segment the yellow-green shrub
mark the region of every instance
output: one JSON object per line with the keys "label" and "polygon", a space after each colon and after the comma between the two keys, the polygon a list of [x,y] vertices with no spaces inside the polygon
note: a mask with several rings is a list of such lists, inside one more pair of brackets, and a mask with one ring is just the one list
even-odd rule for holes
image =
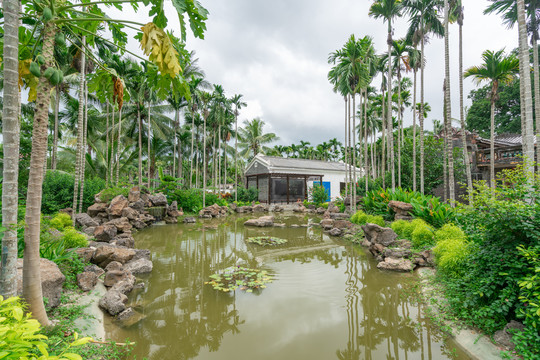
{"label": "yellow-green shrub", "polygon": [[386,225],[383,217],[382,216],[368,215],[366,219],[365,223],[369,223],[376,224],[382,227],[385,227]]}
{"label": "yellow-green shrub", "polygon": [[63,240],[66,248],[68,249],[73,248],[84,247],[88,246],[88,241],[85,235],[82,234],[73,228],[67,228],[64,232]]}
{"label": "yellow-green shrub", "polygon": [[412,240],[412,235],[415,229],[420,226],[423,227],[427,227],[428,225],[424,220],[420,219],[414,219],[405,226],[403,227],[402,234],[403,238],[410,240]]}
{"label": "yellow-green shrub", "polygon": [[432,229],[428,225],[424,225],[418,224],[412,233],[411,240],[414,248],[420,249],[424,247],[434,245],[434,233]]}
{"label": "yellow-green shrub", "polygon": [[397,235],[401,238],[403,237],[403,229],[409,225],[409,222],[405,220],[397,220],[391,224],[391,227]]}
{"label": "yellow-green shrub", "polygon": [[358,210],[351,218],[351,222],[355,223],[356,224],[362,225],[366,223],[366,218],[367,220],[368,215],[363,212],[364,211]]}
{"label": "yellow-green shrub", "polygon": [[444,240],[453,239],[466,239],[466,236],[462,229],[452,224],[447,224],[435,232],[434,236],[437,243]]}
{"label": "yellow-green shrub", "polygon": [[73,225],[72,218],[66,213],[57,213],[50,221],[50,225],[54,228],[61,231],[65,228]]}
{"label": "yellow-green shrub", "polygon": [[470,246],[465,237],[458,237],[456,238],[448,238],[438,241],[436,246],[433,248],[433,252],[436,258],[436,261],[439,269],[448,273],[459,274],[464,262],[470,253]]}

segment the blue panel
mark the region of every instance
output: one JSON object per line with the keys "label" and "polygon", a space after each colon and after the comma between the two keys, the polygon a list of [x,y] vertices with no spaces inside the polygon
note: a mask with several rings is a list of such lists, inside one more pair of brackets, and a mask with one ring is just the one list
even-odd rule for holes
{"label": "blue panel", "polygon": [[[323,181],[323,187],[324,187],[326,192],[328,195],[328,196],[326,201],[329,202],[331,201],[331,183],[326,181]],[[320,182],[318,181],[314,181],[314,186],[316,185],[320,185]]]}

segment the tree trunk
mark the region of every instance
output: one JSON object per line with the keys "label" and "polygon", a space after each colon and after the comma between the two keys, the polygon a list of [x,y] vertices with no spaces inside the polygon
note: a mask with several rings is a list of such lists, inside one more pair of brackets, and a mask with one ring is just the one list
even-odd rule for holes
{"label": "tree trunk", "polygon": [[151,178],[150,167],[151,141],[151,116],[150,103],[148,103],[148,117],[147,122],[148,120],[147,127],[147,156],[148,180],[148,189],[151,190]]}
{"label": "tree trunk", "polygon": [[413,160],[412,158],[413,166],[413,191],[416,191],[417,187],[417,161],[416,156],[417,158],[416,147],[416,116],[417,112],[416,105],[417,83],[417,72],[415,68],[414,72],[413,91]]}
{"label": "tree trunk", "polygon": [[367,91],[368,90],[364,89],[364,160],[363,165],[364,163],[365,191],[365,192],[367,196],[368,188],[368,163],[368,133],[367,128],[368,130],[367,117],[367,106],[368,98]]}
{"label": "tree trunk", "polygon": [[349,108],[348,104],[348,100],[347,96],[344,96],[345,114],[345,122],[344,126],[345,130],[344,137],[344,154],[345,176],[345,198],[344,196],[345,200],[349,194],[349,181],[347,165],[348,161],[348,108]]}
{"label": "tree trunk", "polygon": [[472,203],[473,199],[472,188],[472,184],[471,165],[469,160],[469,156],[467,146],[466,128],[465,124],[464,105],[463,72],[463,38],[462,34],[463,22],[463,7],[460,13],[460,18],[458,19],[459,31],[459,76],[460,98],[460,114],[461,130],[463,150],[463,154],[464,164],[466,171],[467,182],[469,203]]}
{"label": "tree trunk", "polygon": [[205,201],[206,199],[206,172],[207,168],[206,163],[206,122],[208,115],[208,111],[205,106],[204,112],[203,119],[203,146],[202,144],[203,150],[203,202],[203,209],[206,205]]}
{"label": "tree trunk", "polygon": [[[352,105],[352,144],[352,161],[353,169],[352,167],[353,173],[353,188],[352,197],[353,211],[356,211],[357,184],[356,170],[357,166],[356,161],[356,151],[357,153],[356,146],[356,107],[355,102],[356,94],[357,93],[353,92],[352,97],[353,98]],[[322,187],[322,182],[321,185]]]}
{"label": "tree trunk", "polygon": [[173,157],[172,155],[173,163],[172,173],[174,177],[176,173],[176,157],[178,142],[178,136],[179,118],[179,114],[178,109],[175,109],[175,120],[174,131],[173,152]]}
{"label": "tree trunk", "polygon": [[401,155],[403,139],[402,134],[403,125],[402,121],[401,102],[401,74],[400,63],[398,62],[397,76],[398,80],[398,126],[399,124],[398,133],[398,185],[401,189]]}
{"label": "tree trunk", "polygon": [[451,120],[451,99],[450,72],[449,49],[449,7],[448,0],[445,0],[445,70],[446,82],[445,86],[446,110],[447,123],[446,124],[447,139],[448,143],[447,150],[449,182],[449,196],[450,204],[453,208],[455,205],[455,183],[454,172],[453,149],[453,134]]}
{"label": "tree trunk", "polygon": [[[494,144],[494,140],[495,134],[494,136],[495,122],[494,120],[495,116],[495,101],[492,93],[491,105],[490,128],[490,185],[493,190],[496,186],[495,175],[495,157]],[[495,87],[495,85],[492,86]]]}
{"label": "tree trunk", "polygon": [[114,145],[115,131],[114,133],[115,123],[115,110],[116,102],[113,95],[112,112],[112,119],[111,117],[112,123],[111,127],[110,146],[111,144],[109,160],[110,164],[108,171],[109,171],[109,175],[108,175],[111,186],[114,182],[113,178],[115,158],[114,153],[115,146]]}
{"label": "tree trunk", "polygon": [[[420,111],[419,115],[420,131],[420,191],[424,195],[424,63],[422,60],[420,63],[421,74],[420,99]],[[424,50],[424,35],[421,38],[421,53],[423,58]],[[422,34],[423,32],[423,17],[422,19]]]}
{"label": "tree trunk", "polygon": [[[51,85],[45,77],[41,75],[38,86],[32,137],[32,148],[28,183],[25,222],[25,232],[24,237],[25,245],[23,267],[23,295],[29,305],[29,312],[44,326],[49,326],[49,321],[44,307],[41,284],[39,247],[40,243],[40,224],[43,176],[43,165],[46,159],[47,143],[48,115]],[[45,59],[45,64],[41,67],[43,71],[47,68],[54,66],[54,41],[56,25],[51,22],[46,22],[43,31],[42,55]]]}
{"label": "tree trunk", "polygon": [[237,193],[238,191],[238,170],[237,172],[238,166],[238,158],[237,160],[238,154],[237,148],[238,138],[237,120],[238,114],[238,107],[236,107],[235,112],[235,177],[234,181],[235,183],[235,201],[238,201]]}
{"label": "tree trunk", "polygon": [[121,134],[122,118],[122,107],[119,108],[119,112],[118,131],[117,140],[116,165],[116,179],[115,181],[117,187],[119,184],[120,161],[120,138]]}
{"label": "tree trunk", "polygon": [[[540,160],[540,82],[540,77],[538,71],[533,71],[534,93],[534,99],[536,122],[536,157],[535,162]],[[536,31],[534,31],[532,44],[533,50],[533,63],[534,69],[540,69],[539,62],[538,50],[537,37]]]}
{"label": "tree trunk", "polygon": [[[84,99],[85,65],[86,56],[85,51],[81,52],[80,71],[79,100],[77,132],[77,140],[76,155],[75,170],[74,193],[72,209],[73,209],[73,225],[75,228],[75,216],[77,213],[77,203],[79,192],[81,173],[81,153],[84,152],[83,134],[84,126]],[[84,49],[86,45],[86,37],[82,35],[82,48]]]}
{"label": "tree trunk", "polygon": [[534,174],[534,167],[533,163],[534,159],[534,144],[533,121],[533,109],[531,87],[530,69],[529,48],[527,41],[527,28],[525,14],[525,9],[524,0],[517,0],[517,9],[519,38],[519,51],[520,67],[523,71],[524,101],[525,102],[520,105],[525,108],[525,123],[526,133],[523,142],[524,146],[526,144],[524,156],[527,161],[525,164],[525,168],[528,173]]}
{"label": "tree trunk", "polygon": [[108,170],[110,165],[109,162],[109,102],[107,98],[106,105],[107,110],[106,117],[106,128],[105,132],[106,136],[106,145],[105,149],[106,163],[106,185],[108,188],[109,184],[109,170]]}
{"label": "tree trunk", "polygon": [[137,109],[138,131],[138,186],[140,191],[142,188],[142,130],[143,126],[142,125],[142,121],[140,111],[140,103],[137,103]]}
{"label": "tree trunk", "polygon": [[388,136],[389,142],[390,164],[392,187],[393,192],[396,186],[395,171],[394,139],[393,138],[392,101],[392,60],[391,50],[392,42],[392,34],[391,19],[388,19],[388,36],[387,40],[388,50],[388,102],[387,106]]}
{"label": "tree trunk", "polygon": [[381,148],[382,146],[381,155],[381,167],[382,185],[383,189],[386,189],[385,177],[386,173],[386,133],[385,100],[385,93],[383,89],[382,94],[382,135]]}
{"label": "tree trunk", "polygon": [[[349,169],[349,186],[350,210],[352,213],[353,209],[353,192],[355,191],[353,182],[352,171],[352,158],[354,150],[351,147],[351,109],[352,103],[350,94],[349,93],[348,110],[348,141],[349,159],[348,163]],[[353,105],[353,109],[354,111],[354,107]]]}
{"label": "tree trunk", "polygon": [[60,86],[56,84],[55,89],[55,108],[54,112],[55,120],[54,127],[53,144],[51,160],[51,169],[56,171],[57,165],[58,142],[59,113],[60,97]]}
{"label": "tree trunk", "polygon": [[84,101],[84,108],[83,131],[83,145],[81,153],[81,162],[80,185],[79,209],[79,213],[82,213],[83,207],[84,190],[85,176],[86,152],[87,146],[87,137],[88,115],[88,92],[87,83],[85,79],[84,86],[84,92],[85,96]]}
{"label": "tree trunk", "polygon": [[194,112],[193,105],[192,103],[191,110],[192,119],[191,136],[191,143],[190,164],[190,177],[189,184],[190,190],[193,186],[192,185],[193,172],[194,152],[194,135],[195,131],[194,118]]}
{"label": "tree trunk", "polygon": [[17,290],[17,254],[18,250],[17,239],[18,189],[19,147],[20,139],[18,73],[19,66],[18,57],[18,44],[19,12],[20,2],[16,0],[4,0],[3,4],[4,20],[4,46],[3,50],[4,72],[4,79],[2,125],[3,142],[4,146],[2,194],[2,227],[5,228],[2,240],[0,279],[0,294],[5,297],[16,296]]}

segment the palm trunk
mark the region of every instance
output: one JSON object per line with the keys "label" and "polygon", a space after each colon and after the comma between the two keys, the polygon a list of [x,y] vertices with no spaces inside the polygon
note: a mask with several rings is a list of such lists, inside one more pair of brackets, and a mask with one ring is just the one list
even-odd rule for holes
{"label": "palm trunk", "polygon": [[416,105],[417,83],[417,72],[415,68],[414,72],[413,93],[413,151],[413,160],[412,158],[413,166],[413,191],[416,191],[417,187],[417,162],[416,155],[417,157],[416,150],[416,116],[417,112]]}
{"label": "palm trunk", "polygon": [[462,141],[463,149],[464,165],[466,170],[467,184],[468,189],[469,203],[472,203],[473,199],[472,188],[472,182],[471,165],[469,160],[469,156],[467,146],[467,142],[464,109],[464,103],[463,76],[463,38],[462,34],[463,22],[463,7],[460,12],[460,16],[458,20],[459,30],[459,76],[460,98],[460,116]]}
{"label": "palm trunk", "polygon": [[385,93],[383,89],[382,94],[382,138],[381,145],[382,149],[381,154],[381,169],[382,183],[383,189],[386,189],[386,184],[385,180],[386,176],[386,134],[385,100]]}
{"label": "palm trunk", "polygon": [[347,96],[344,96],[345,114],[345,122],[344,127],[345,131],[344,136],[344,153],[345,175],[345,197],[344,197],[346,200],[349,194],[348,171],[347,167],[348,159],[348,125],[347,127],[348,121],[348,101]]}
{"label": "palm trunk", "polygon": [[83,139],[83,145],[81,153],[81,163],[80,186],[79,209],[79,213],[82,213],[83,207],[84,190],[85,176],[86,152],[87,144],[87,137],[88,115],[88,92],[86,79],[84,85],[84,89],[85,97],[84,102]]}
{"label": "palm trunk", "polygon": [[365,88],[364,93],[364,159],[363,163],[365,168],[364,167],[365,187],[365,192],[367,196],[368,188],[368,169],[367,171],[368,165],[368,135],[367,128],[368,130],[367,121],[367,104],[368,100],[367,91]]}
{"label": "palm trunk", "polygon": [[138,185],[140,191],[142,188],[142,121],[140,111],[140,103],[137,103],[137,109],[138,131],[138,181]]}
{"label": "palm trunk", "polygon": [[[354,149],[351,148],[351,108],[352,104],[351,97],[349,94],[348,109],[348,149],[350,153],[349,156],[348,167],[349,165],[349,188],[350,210],[352,213],[353,209],[353,192],[355,191],[353,183],[352,168],[352,160]],[[354,111],[354,106],[353,109]]]}
{"label": "palm trunk", "polygon": [[[81,52],[80,73],[79,98],[78,120],[77,129],[77,138],[76,157],[75,170],[74,193],[72,209],[73,209],[73,226],[76,226],[75,216],[77,212],[77,203],[79,192],[81,173],[81,154],[84,150],[83,138],[84,122],[84,99],[85,65],[86,56],[84,52]],[[84,50],[86,43],[86,37],[82,35],[82,47]]]}
{"label": "palm trunk", "polygon": [[112,124],[111,126],[110,147],[109,166],[109,170],[108,168],[109,173],[108,177],[111,185],[113,184],[114,162],[115,163],[114,159],[115,159],[114,151],[115,147],[114,144],[115,132],[114,133],[115,126],[115,109],[116,103],[114,95],[113,94],[112,112],[112,116],[111,120]]}
{"label": "palm trunk", "polygon": [[206,205],[205,201],[206,199],[206,168],[207,170],[206,161],[206,121],[208,116],[206,106],[204,110],[204,114],[203,119],[204,117],[203,126],[203,146],[202,144],[203,150],[203,209]]}
{"label": "palm trunk", "polygon": [[4,46],[3,50],[4,70],[4,83],[2,123],[2,130],[4,149],[4,155],[2,191],[2,226],[4,230],[2,241],[0,280],[0,294],[5,297],[15,296],[17,292],[17,230],[18,196],[19,147],[20,139],[18,73],[19,66],[18,57],[18,38],[20,1],[16,0],[4,0],[3,4],[4,20]]}
{"label": "palm trunk", "polygon": [[237,148],[238,138],[237,122],[238,112],[238,107],[236,107],[235,114],[235,177],[234,181],[235,185],[235,201],[239,200],[238,199],[237,195],[238,189],[238,170],[237,172],[238,166],[238,158],[237,160],[238,154]]}
{"label": "palm trunk", "polygon": [[[421,74],[420,99],[420,111],[419,115],[420,131],[420,193],[424,194],[424,136],[424,63],[422,60],[420,63]],[[424,50],[424,37],[422,34],[421,41],[421,55],[423,58]],[[423,16],[421,20],[422,26],[422,33],[424,32],[423,23]]]}
{"label": "palm trunk", "polygon": [[[540,160],[540,82],[540,77],[538,71],[533,71],[534,93],[535,114],[536,118],[536,157],[535,162]],[[539,63],[538,48],[537,40],[538,34],[534,30],[532,43],[533,51],[533,63],[534,69],[540,69]]]}
{"label": "palm trunk", "polygon": [[178,129],[178,121],[179,123],[178,115],[178,111],[179,110],[175,109],[175,116],[174,135],[173,145],[172,164],[172,175],[175,176],[176,172],[176,155],[177,151]]}
{"label": "palm trunk", "polygon": [[[28,183],[25,222],[25,230],[24,239],[25,243],[23,267],[23,295],[29,305],[29,312],[44,326],[50,325],[44,306],[42,293],[39,250],[40,244],[40,220],[41,210],[43,174],[43,165],[46,159],[47,143],[48,115],[51,85],[45,77],[41,75],[38,86],[32,137],[32,148]],[[46,22],[43,31],[42,55],[45,59],[45,63],[41,70],[54,66],[54,39],[57,26],[52,22]]]}
{"label": "palm trunk", "polygon": [[448,157],[449,190],[450,194],[449,195],[450,205],[455,207],[455,184],[454,171],[453,148],[453,134],[451,122],[451,99],[450,72],[449,49],[449,7],[448,0],[445,0],[445,74],[446,78],[445,95],[447,105],[446,108],[447,121],[446,126],[448,140],[447,153],[448,151],[447,159]]}
{"label": "palm trunk", "polygon": [[398,134],[398,186],[401,187],[401,156],[403,137],[402,131],[403,131],[402,115],[401,108],[401,76],[400,63],[398,63],[397,75],[398,79],[398,121],[399,125]]}
{"label": "palm trunk", "polygon": [[[495,134],[494,136],[495,122],[494,120],[495,116],[495,101],[492,93],[491,105],[490,128],[490,185],[493,190],[496,186],[495,175],[495,157],[494,144],[494,140]],[[496,87],[495,82],[493,85],[494,89]]]}
{"label": "palm trunk", "polygon": [[518,29],[519,31],[519,51],[520,67],[523,71],[524,101],[525,102],[520,105],[525,108],[525,123],[526,133],[523,143],[526,144],[524,155],[527,161],[525,164],[525,168],[528,173],[534,174],[534,167],[533,163],[534,159],[534,144],[533,121],[533,109],[531,87],[529,51],[527,40],[527,28],[525,16],[525,9],[524,0],[517,0]]}
{"label": "palm trunk", "polygon": [[[353,175],[353,188],[352,197],[353,211],[356,211],[357,184],[356,169],[357,166],[356,161],[356,151],[357,153],[356,146],[356,109],[355,102],[356,94],[354,91],[352,95],[353,100],[352,105],[352,116],[353,120],[352,125],[352,159],[353,169],[352,167]],[[322,182],[321,185],[322,187]]]}
{"label": "palm trunk", "polygon": [[120,163],[120,138],[122,122],[122,107],[120,107],[119,110],[118,134],[117,138],[117,142],[116,163],[116,180],[115,182],[117,187],[119,185],[119,181]]}
{"label": "palm trunk", "polygon": [[110,165],[109,162],[109,102],[107,98],[106,105],[107,109],[106,120],[106,131],[105,129],[106,137],[106,145],[105,149],[106,163],[106,185],[108,188],[109,184],[109,170],[108,170]]}
{"label": "palm trunk", "polygon": [[54,129],[53,144],[51,162],[51,169],[56,171],[57,166],[58,138],[59,116],[60,94],[60,86],[56,84],[55,89],[55,118]]}
{"label": "palm trunk", "polygon": [[192,177],[193,172],[194,152],[194,135],[195,131],[194,118],[194,111],[193,107],[194,105],[192,103],[191,110],[192,119],[191,136],[191,143],[190,164],[190,177],[189,184],[190,190],[193,186],[192,185],[192,181],[193,175]]}
{"label": "palm trunk", "polygon": [[391,175],[392,187],[393,192],[396,186],[395,171],[395,165],[394,142],[393,135],[392,112],[392,60],[391,50],[392,42],[392,32],[391,19],[388,19],[388,36],[387,40],[388,50],[388,99],[387,110],[388,132],[389,146]]}
{"label": "palm trunk", "polygon": [[443,114],[443,127],[442,131],[443,147],[443,179],[444,187],[443,185],[444,190],[443,201],[447,203],[448,197],[448,167],[447,148],[448,144],[447,139],[447,130],[446,126],[447,120],[446,108],[447,104],[446,103],[446,99],[444,99]]}
{"label": "palm trunk", "polygon": [[148,109],[147,130],[147,158],[148,178],[148,189],[151,190],[151,174],[150,169],[151,163],[150,165],[151,149],[151,118],[150,103],[148,103]]}

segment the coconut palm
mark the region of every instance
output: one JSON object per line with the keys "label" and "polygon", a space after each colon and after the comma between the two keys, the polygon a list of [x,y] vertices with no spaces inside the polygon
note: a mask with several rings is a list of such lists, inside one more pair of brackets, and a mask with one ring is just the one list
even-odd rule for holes
{"label": "coconut palm", "polygon": [[451,110],[450,65],[449,54],[450,56],[449,45],[449,31],[450,9],[448,0],[444,0],[445,17],[444,22],[445,34],[444,38],[445,48],[445,81],[444,86],[445,108],[445,114],[446,134],[448,170],[449,195],[451,206],[455,206],[455,192],[454,169],[452,137]]}
{"label": "coconut palm", "polygon": [[279,137],[273,133],[264,133],[263,129],[265,122],[259,118],[255,118],[250,121],[245,119],[244,123],[244,127],[238,130],[239,141],[240,141],[239,145],[241,149],[241,156],[248,157],[253,157],[260,153],[264,153],[269,149],[264,145],[279,140]]}
{"label": "coconut palm", "polygon": [[495,179],[494,162],[495,158],[494,149],[494,132],[495,124],[494,120],[495,112],[495,102],[498,101],[498,88],[501,83],[506,84],[512,81],[519,69],[519,61],[514,55],[504,56],[504,49],[496,52],[488,50],[483,53],[482,57],[484,62],[481,66],[475,66],[468,69],[464,72],[464,77],[473,77],[477,83],[484,81],[490,81],[492,86],[490,94],[491,112],[490,145],[490,183],[492,188],[495,188]]}
{"label": "coconut palm", "polygon": [[231,98],[231,102],[235,107],[234,113],[235,121],[235,201],[238,201],[237,196],[238,190],[237,192],[238,178],[238,137],[238,120],[239,110],[248,104],[242,100],[243,94],[236,94]]}
{"label": "coconut palm", "polygon": [[[388,33],[387,42],[388,48],[387,52],[388,56],[388,98],[392,99],[392,57],[391,50],[393,42],[392,37],[392,20],[393,18],[401,15],[402,5],[400,0],[376,0],[370,8],[369,15],[375,18],[381,18],[388,23]],[[396,184],[395,178],[394,151],[393,132],[392,107],[390,100],[387,105],[387,111],[388,133],[390,145],[389,151],[390,151],[391,172],[392,184],[392,190],[395,190]]]}

